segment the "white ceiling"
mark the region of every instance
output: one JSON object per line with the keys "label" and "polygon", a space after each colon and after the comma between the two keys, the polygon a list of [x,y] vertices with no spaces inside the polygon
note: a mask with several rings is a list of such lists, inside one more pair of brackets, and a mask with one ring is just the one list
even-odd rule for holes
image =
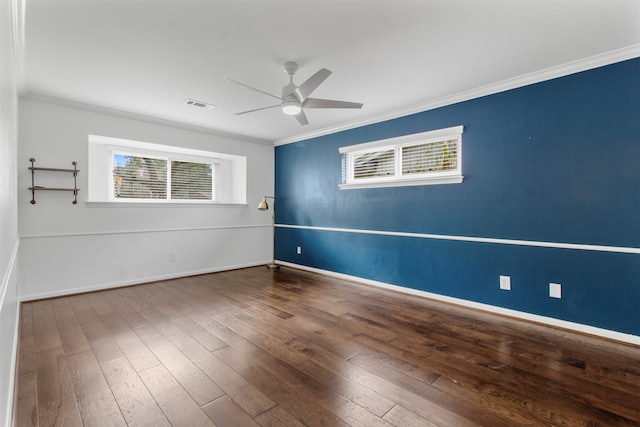
{"label": "white ceiling", "polygon": [[[391,116],[399,112],[415,111],[434,102],[533,73],[618,50],[640,52],[640,1],[578,1],[574,0],[500,1],[346,1],[90,0],[26,0],[26,7],[22,91],[25,96],[54,98],[271,141],[281,142]],[[303,127],[277,108],[239,116],[233,113],[275,104],[279,101],[223,80],[226,76],[277,95],[289,80],[280,64],[291,59],[301,65],[293,81],[299,84],[323,66],[334,73],[313,93],[313,97],[363,102],[362,110],[306,110],[310,124]],[[182,104],[188,98],[215,104],[216,108],[208,112]]]}

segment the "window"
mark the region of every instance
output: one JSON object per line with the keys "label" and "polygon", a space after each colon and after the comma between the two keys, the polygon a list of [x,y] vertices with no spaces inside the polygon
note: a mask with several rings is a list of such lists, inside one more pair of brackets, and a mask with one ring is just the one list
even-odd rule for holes
{"label": "window", "polygon": [[246,203],[246,157],[175,147],[90,135],[89,140],[89,202],[154,203]]}
{"label": "window", "polygon": [[113,156],[113,190],[115,198],[146,199],[193,200],[203,200],[218,201],[217,180],[218,163],[212,162],[193,162],[131,155],[115,152]]}
{"label": "window", "polygon": [[217,201],[216,174],[217,169],[217,164],[213,163],[201,163],[191,162],[171,161],[171,199],[176,200],[180,199],[187,200],[210,200]]}
{"label": "window", "polygon": [[449,128],[339,148],[342,155],[342,178],[341,189],[394,186],[460,183],[463,179],[461,172],[461,142],[463,126]]}
{"label": "window", "polygon": [[167,199],[167,160],[165,159],[127,155],[117,153],[113,155],[113,173],[114,193],[115,197],[121,198],[144,199]]}

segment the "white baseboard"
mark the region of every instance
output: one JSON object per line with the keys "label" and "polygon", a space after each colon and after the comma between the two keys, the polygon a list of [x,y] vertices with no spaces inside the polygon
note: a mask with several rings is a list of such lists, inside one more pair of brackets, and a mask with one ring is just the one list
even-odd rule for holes
{"label": "white baseboard", "polygon": [[55,291],[21,296],[20,301],[25,302],[42,299],[59,297],[81,293],[98,291],[153,282],[211,273],[251,267],[257,266],[270,263],[271,260],[247,263],[193,271],[187,271],[166,275],[143,277],[125,281],[104,283],[92,286],[79,288],[68,289],[61,292]]}
{"label": "white baseboard", "polygon": [[568,330],[634,345],[640,346],[640,336],[633,335],[591,326],[533,314],[486,304],[437,294],[396,285],[386,283],[330,271],[282,261],[276,260],[278,264],[329,276],[355,282],[427,298],[435,300],[506,316]]}

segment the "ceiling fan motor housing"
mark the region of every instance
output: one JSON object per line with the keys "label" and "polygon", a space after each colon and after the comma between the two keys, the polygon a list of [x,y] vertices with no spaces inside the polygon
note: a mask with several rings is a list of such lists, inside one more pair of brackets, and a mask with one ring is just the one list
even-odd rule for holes
{"label": "ceiling fan motor housing", "polygon": [[283,68],[285,72],[286,73],[291,76],[293,76],[298,70],[299,66],[296,62],[292,61],[288,61],[283,64]]}
{"label": "ceiling fan motor housing", "polygon": [[295,90],[297,86],[291,82],[284,86],[282,90],[282,98],[281,107],[283,112],[288,115],[296,115],[300,112],[302,108],[301,101],[297,98]]}

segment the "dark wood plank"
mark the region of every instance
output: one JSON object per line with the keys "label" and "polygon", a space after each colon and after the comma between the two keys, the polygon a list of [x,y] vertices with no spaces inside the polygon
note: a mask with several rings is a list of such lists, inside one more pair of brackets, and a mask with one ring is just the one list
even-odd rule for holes
{"label": "dark wood plank", "polygon": [[228,396],[225,395],[212,402],[205,405],[202,408],[209,417],[217,426],[234,427],[260,427],[258,423]]}
{"label": "dark wood plank", "polygon": [[164,315],[165,314],[174,311],[174,308],[169,305],[158,296],[155,291],[156,286],[153,284],[146,284],[127,288],[127,291],[134,295],[139,300],[149,307],[154,311]]}
{"label": "dark wood plank", "polygon": [[[257,351],[252,354],[250,359],[245,359],[234,347],[226,347],[215,352],[216,356],[220,357],[224,362],[250,381],[302,423],[311,426],[324,426],[346,427],[346,423],[319,405],[320,393],[315,393],[306,388],[311,387],[312,379],[307,378],[295,380],[296,372],[285,373],[285,369],[262,351]],[[306,380],[310,380],[306,387],[300,387]]]}
{"label": "dark wood plank", "polygon": [[[290,319],[275,319],[269,318],[271,322],[261,319],[255,316],[264,316],[263,312],[250,310],[252,316],[244,315],[239,316],[240,320],[244,319],[267,334],[271,338],[303,355],[303,358],[288,358],[285,353],[284,359],[294,367],[319,381],[324,385],[336,388],[341,395],[377,415],[381,417],[393,407],[396,403],[361,385],[340,374],[351,367],[347,360],[327,354],[328,350],[313,343],[317,335],[312,336],[308,339],[302,337],[298,324],[292,325]],[[336,350],[332,346],[326,349]]]}
{"label": "dark wood plank", "polygon": [[124,357],[123,353],[100,319],[92,308],[75,313],[83,331],[99,363],[103,363],[120,358]]}
{"label": "dark wood plank", "polygon": [[280,406],[275,406],[256,417],[256,421],[263,427],[304,427],[304,425]]}
{"label": "dark wood plank", "polygon": [[[434,334],[426,338],[412,338],[403,337],[394,341],[393,345],[412,352],[418,352],[422,356],[428,356],[430,361],[440,360],[442,372],[451,372],[453,368],[457,372],[442,375],[456,380],[460,383],[467,384],[468,388],[476,387],[476,392],[490,399],[495,399],[504,406],[504,398],[498,388],[490,388],[491,381],[503,387],[507,386],[513,390],[506,399],[512,399],[512,404],[520,406],[530,411],[553,414],[553,418],[578,419],[598,419],[609,424],[615,419],[617,424],[625,421],[606,411],[602,411],[592,404],[595,396],[590,393],[581,398],[574,384],[577,380],[587,389],[597,388],[604,393],[607,387],[596,386],[580,378],[572,378],[568,376],[558,377],[555,371],[536,365],[523,363],[519,357],[500,357],[499,362],[483,351],[479,345],[466,347],[459,343],[455,346],[442,344],[442,340],[434,341],[430,339]],[[634,420],[638,411],[627,405],[638,398],[610,391],[618,400],[609,400],[608,407],[614,410],[621,406]],[[393,353],[391,349],[386,350]]]}
{"label": "dark wood plank", "polygon": [[[296,306],[292,303],[286,303],[287,310],[295,315],[285,322],[274,321],[284,329],[314,344],[319,347],[331,352],[340,357],[346,359],[358,353],[362,349],[362,345],[358,343],[352,333],[339,327],[338,321],[329,321],[317,315],[317,310],[310,307]],[[253,314],[252,309],[247,312]]]}
{"label": "dark wood plank", "polygon": [[66,355],[84,352],[91,350],[90,345],[78,321],[72,306],[66,298],[55,299],[52,305],[63,348]]}
{"label": "dark wood plank", "polygon": [[105,300],[115,309],[118,314],[127,324],[131,329],[135,329],[135,328],[149,325],[148,320],[143,317],[138,311],[129,304],[129,300],[115,291],[104,293]]}
{"label": "dark wood plank", "polygon": [[213,334],[208,330],[181,312],[172,312],[167,314],[167,318],[175,325],[197,341],[209,351],[214,351],[220,348],[222,348],[228,345],[225,341]]}
{"label": "dark wood plank", "polygon": [[35,351],[37,352],[62,347],[62,343],[56,323],[51,303],[47,303],[46,300],[31,304],[32,310]]}
{"label": "dark wood plank", "polygon": [[105,299],[104,294],[109,292],[92,292],[86,294],[87,299],[91,305],[98,316],[113,312],[115,310],[110,303]]}
{"label": "dark wood plank", "polygon": [[96,358],[92,351],[67,356],[70,375],[76,394],[78,405],[84,425],[122,426],[126,426],[126,423],[115,400]]}
{"label": "dark wood plank", "polygon": [[149,425],[349,426],[498,426],[507,425],[640,426],[640,348],[466,308],[285,267],[276,272],[258,267],[176,279],[21,304],[14,426],[110,424]]}
{"label": "dark wood plank", "polygon": [[203,405],[216,399],[225,394],[220,387],[216,384],[186,356],[159,332],[151,326],[146,326],[135,330],[136,333],[162,363],[162,364],[191,396],[198,405]]}
{"label": "dark wood plank", "polygon": [[31,372],[35,371],[35,342],[32,312],[33,303],[22,303],[20,307],[19,344],[18,367],[18,372],[21,373]]}
{"label": "dark wood plank", "polygon": [[274,304],[270,304],[260,300],[254,300],[249,302],[249,306],[250,305],[256,308],[274,316],[278,317],[282,319],[288,319],[294,316],[294,315],[286,311],[279,308]]}
{"label": "dark wood plank", "polygon": [[172,298],[181,301],[187,307],[198,306],[202,301],[202,299],[187,290],[188,288],[187,284],[193,280],[193,277],[186,277],[175,280],[171,280],[160,282],[159,281],[158,286],[165,294],[164,298]]}
{"label": "dark wood plank", "polygon": [[67,297],[69,302],[73,308],[76,313],[86,310],[91,309],[92,307],[87,298],[86,294],[78,294],[72,295]]}
{"label": "dark wood plank", "polygon": [[36,379],[36,372],[33,370],[31,371],[19,373],[17,379],[16,395],[16,400],[14,404],[14,425],[21,427],[34,427],[39,425]]}
{"label": "dark wood plank", "polygon": [[111,312],[100,317],[104,325],[128,360],[137,372],[160,364],[161,362],[157,359],[153,353],[135,333],[131,330],[129,326],[120,316],[118,312]]}
{"label": "dark wood plank", "polygon": [[142,426],[155,427],[170,426],[169,422],[160,408],[157,404],[136,372],[126,359],[119,359],[113,361],[107,362],[102,365],[102,370],[123,415],[128,425],[133,426]]}
{"label": "dark wood plank", "polygon": [[161,331],[169,330],[176,327],[159,311],[155,308],[153,300],[150,301],[151,296],[149,291],[145,291],[137,289],[139,287],[133,286],[116,290],[117,294],[125,298],[128,304],[146,320],[145,325],[152,324],[157,329]]}
{"label": "dark wood plank", "polygon": [[[383,378],[397,386],[418,396],[422,396],[436,403],[442,408],[453,412],[458,406],[464,406],[464,410],[458,410],[461,414],[483,425],[526,425],[536,419],[532,414],[527,414],[504,412],[500,406],[495,407],[494,399],[491,400],[492,384],[488,382],[483,383],[483,395],[471,394],[478,399],[471,398],[461,393],[455,394],[437,387],[432,384],[441,377],[439,374],[427,371],[421,374],[420,379],[395,369],[389,365],[381,362],[378,358],[362,353],[350,359],[350,361],[378,377]],[[462,390],[468,390],[468,383],[464,381],[456,384],[463,384]],[[503,396],[514,400],[518,400],[510,396]],[[485,409],[480,413],[481,408]]]}
{"label": "dark wood plank", "polygon": [[212,298],[212,289],[203,288],[202,284],[203,280],[197,277],[188,277],[180,279],[179,286],[174,281],[167,285],[162,285],[162,287],[167,293],[188,303],[190,307],[190,311],[193,310],[209,315],[214,315],[228,308],[225,304]]}
{"label": "dark wood plank", "polygon": [[251,342],[219,322],[212,318],[207,318],[199,323],[212,333],[220,338],[229,345],[239,350],[245,354],[249,354],[258,350],[259,348]]}
{"label": "dark wood plank", "polygon": [[432,421],[418,415],[400,405],[397,405],[389,411],[383,418],[395,426],[412,427],[438,427],[444,425],[455,425],[452,419],[456,416],[452,414],[443,419]]}
{"label": "dark wood plank", "polygon": [[325,390],[334,388],[336,384],[329,385],[332,376],[329,371],[321,369],[315,369],[314,374],[322,373],[325,378],[323,379],[317,375],[306,375],[303,370],[283,370],[282,365],[293,367],[300,367],[309,359],[294,348],[289,347],[273,339],[262,331],[258,330],[228,314],[221,314],[216,318],[266,350],[279,360],[267,357],[260,357],[257,353],[253,358],[255,362],[260,361],[265,369],[272,372],[288,387],[297,387],[301,382],[307,387],[299,389],[298,393],[331,412],[338,418],[348,423],[361,423],[372,426],[378,425],[383,426],[388,424],[364,407],[340,395],[333,394],[330,399],[326,395]]}
{"label": "dark wood plank", "polygon": [[267,410],[275,405],[273,401],[249,382],[231,368],[202,346],[195,340],[179,328],[171,331],[166,332],[165,336],[188,357],[248,414],[255,416]]}
{"label": "dark wood plank", "polygon": [[52,426],[56,425],[83,426],[66,358],[61,347],[36,352],[36,380],[38,407],[38,418],[40,426]]}
{"label": "dark wood plank", "polygon": [[185,310],[193,304],[186,301],[184,296],[169,292],[166,290],[176,287],[181,288],[181,279],[173,279],[153,284],[152,293],[155,298],[163,303],[173,311],[181,311]]}
{"label": "dark wood plank", "polygon": [[215,425],[206,414],[165,368],[161,365],[145,370],[139,373],[142,380],[172,425],[177,426],[206,427]]}

